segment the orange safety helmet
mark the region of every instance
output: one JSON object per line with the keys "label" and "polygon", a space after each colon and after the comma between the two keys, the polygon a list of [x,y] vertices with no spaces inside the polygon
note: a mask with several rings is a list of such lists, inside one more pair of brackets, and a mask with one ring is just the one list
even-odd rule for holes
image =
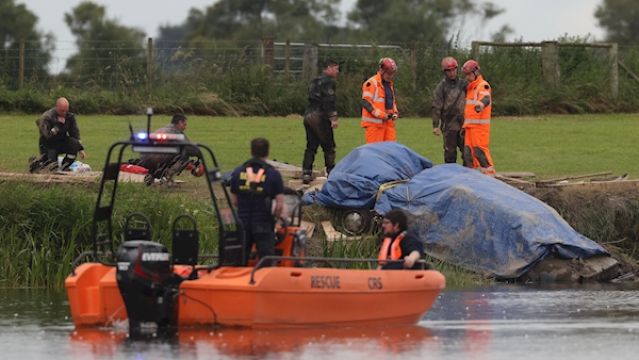
{"label": "orange safety helmet", "polygon": [[464,63],[462,67],[462,71],[466,74],[474,73],[475,72],[480,70],[480,68],[479,64],[476,60],[470,59]]}
{"label": "orange safety helmet", "polygon": [[388,58],[384,58],[380,59],[379,64],[380,69],[384,72],[395,73],[397,70],[397,66],[395,61],[391,58],[386,57]]}
{"label": "orange safety helmet", "polygon": [[450,70],[455,69],[458,67],[458,63],[456,59],[452,57],[446,57],[442,59],[441,66],[442,71]]}

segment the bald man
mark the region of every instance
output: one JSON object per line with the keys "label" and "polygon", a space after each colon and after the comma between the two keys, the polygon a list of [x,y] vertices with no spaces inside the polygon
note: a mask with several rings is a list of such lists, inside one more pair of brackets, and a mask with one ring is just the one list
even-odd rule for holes
{"label": "bald man", "polygon": [[[36,121],[40,133],[39,146],[41,157],[39,162],[41,167],[52,165],[49,169],[56,169],[57,159],[59,154],[65,154],[62,164],[61,170],[67,170],[74,161],[79,153],[80,157],[84,160],[85,154],[84,149],[81,143],[79,129],[74,114],[69,112],[69,103],[66,98],[60,97],[56,102],[55,106],[42,114],[40,118]],[[33,164],[30,168],[32,172],[38,170]]]}

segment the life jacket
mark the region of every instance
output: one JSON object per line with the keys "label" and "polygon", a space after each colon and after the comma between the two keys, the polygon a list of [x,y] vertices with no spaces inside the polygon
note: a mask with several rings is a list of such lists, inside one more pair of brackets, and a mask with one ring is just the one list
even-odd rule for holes
{"label": "life jacket", "polygon": [[[378,256],[378,261],[380,265],[385,265],[387,260],[398,260],[402,259],[402,252],[400,244],[406,235],[406,231],[402,231],[394,240],[390,237],[386,237],[383,242]],[[390,249],[390,259],[389,258],[389,247]]]}
{"label": "life jacket", "polygon": [[[464,113],[464,128],[480,126],[489,126],[491,121],[492,99],[492,92],[489,83],[483,79],[483,75],[479,75],[476,79],[468,84],[466,95],[466,103]],[[489,97],[491,101],[489,105],[484,107],[482,111],[478,113],[475,111],[475,107],[485,96]]]}
{"label": "life jacket", "polygon": [[386,119],[388,114],[397,113],[396,99],[393,84],[394,83],[390,82],[391,91],[393,92],[393,109],[386,109],[385,102],[385,91],[381,74],[377,73],[376,75],[368,79],[362,86],[362,99],[369,102],[373,107],[374,113],[369,112],[366,108],[362,107],[362,113],[361,126],[364,127],[372,125],[380,126]]}

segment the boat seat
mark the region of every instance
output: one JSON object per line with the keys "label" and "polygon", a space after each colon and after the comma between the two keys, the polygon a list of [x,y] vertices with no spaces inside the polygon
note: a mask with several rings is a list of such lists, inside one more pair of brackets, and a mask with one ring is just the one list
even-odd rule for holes
{"label": "boat seat", "polygon": [[234,230],[228,230],[224,232],[220,241],[220,265],[225,266],[245,266],[245,253],[244,234],[240,227]]}
{"label": "boat seat", "polygon": [[125,241],[142,240],[151,241],[151,227],[149,218],[145,214],[138,212],[133,212],[128,215],[125,221],[124,230],[124,235]]}
{"label": "boat seat", "polygon": [[[185,214],[176,218],[172,227],[172,246],[173,264],[194,266],[197,265],[199,250],[199,233],[196,221],[191,215]],[[187,228],[183,228],[181,224],[186,222],[190,223]]]}

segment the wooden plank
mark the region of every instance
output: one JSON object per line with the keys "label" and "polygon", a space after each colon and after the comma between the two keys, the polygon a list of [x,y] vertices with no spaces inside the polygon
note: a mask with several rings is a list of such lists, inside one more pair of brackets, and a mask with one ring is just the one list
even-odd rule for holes
{"label": "wooden plank", "polygon": [[531,178],[536,176],[536,174],[532,172],[498,172],[497,174],[505,177],[512,178]]}
{"label": "wooden plank", "polygon": [[592,182],[585,182],[587,181],[573,183],[565,182],[567,183],[544,184],[543,186],[538,184],[538,187],[548,188],[589,190],[610,191],[633,190],[639,190],[639,180],[635,179],[635,180],[610,181]]}
{"label": "wooden plank", "polygon": [[302,179],[292,179],[288,181],[288,187],[297,191],[301,190],[305,192],[312,191],[318,191],[322,189],[323,185],[327,179],[326,177],[319,177],[312,180],[310,184],[303,184]]}
{"label": "wooden plank", "polygon": [[534,189],[537,185],[533,182],[528,181],[520,179],[507,177],[500,174],[495,174],[495,178],[504,182],[520,190],[526,191],[527,190]]}
{"label": "wooden plank", "polygon": [[337,240],[341,240],[344,236],[344,235],[337,231],[332,225],[331,221],[323,221],[322,223],[321,221],[322,228],[324,231],[327,241],[332,242]]}
{"label": "wooden plank", "polygon": [[348,236],[336,230],[332,225],[331,221],[322,221],[321,224],[323,229],[326,236],[327,241],[331,242],[338,241],[344,241],[344,240],[348,241],[361,240],[361,237],[357,236]]}
{"label": "wooden plank", "polygon": [[618,60],[617,63],[627,74],[637,82],[639,83],[639,76],[638,76],[632,71],[620,60]]}
{"label": "wooden plank", "polygon": [[300,225],[301,225],[301,228],[306,230],[307,234],[307,238],[310,239],[313,237],[315,228],[316,227],[314,223],[313,222],[303,221],[302,221]]}
{"label": "wooden plank", "polygon": [[[302,177],[303,171],[301,167],[294,165],[274,160],[267,160],[267,163],[274,167],[285,177],[293,178],[298,179]],[[323,175],[323,172],[313,171],[313,177],[318,177]]]}
{"label": "wooden plank", "polygon": [[537,181],[537,184],[555,183],[556,182],[570,180],[584,179],[598,177],[611,175],[613,173],[609,171],[605,171],[607,172],[603,172],[588,174],[562,177]]}

